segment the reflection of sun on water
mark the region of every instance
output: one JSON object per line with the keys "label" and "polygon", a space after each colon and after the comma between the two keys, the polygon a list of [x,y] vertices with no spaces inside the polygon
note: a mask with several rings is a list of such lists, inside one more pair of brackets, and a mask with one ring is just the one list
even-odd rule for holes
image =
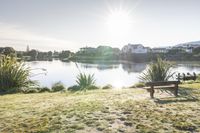
{"label": "reflection of sun on water", "polygon": [[119,79],[114,79],[112,83],[113,87],[117,89],[121,89],[124,85],[122,81]]}

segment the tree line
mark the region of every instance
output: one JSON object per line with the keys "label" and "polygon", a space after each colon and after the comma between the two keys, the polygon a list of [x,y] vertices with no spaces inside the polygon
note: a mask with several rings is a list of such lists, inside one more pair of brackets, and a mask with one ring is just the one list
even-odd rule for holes
{"label": "tree line", "polygon": [[120,49],[118,48],[113,48],[109,46],[99,46],[96,48],[88,47],[80,48],[80,50],[75,53],[68,50],[64,50],[59,52],[58,51],[54,51],[42,52],[34,49],[27,51],[17,51],[15,50],[11,47],[0,47],[0,54],[14,56],[19,58],[17,59],[20,59],[28,61],[43,60],[47,60],[51,61],[54,58],[61,59],[59,60],[66,61],[71,61],[69,60],[76,61],[81,61],[88,60],[86,61],[106,60],[126,60],[136,62],[147,62],[153,60],[155,60],[158,56],[162,58],[163,59],[174,61],[187,61],[185,60],[194,61],[199,61],[200,59],[200,47],[194,48],[192,53],[188,53],[183,50],[179,49],[171,49],[166,53],[156,53],[150,52],[142,54],[126,53],[121,53]]}

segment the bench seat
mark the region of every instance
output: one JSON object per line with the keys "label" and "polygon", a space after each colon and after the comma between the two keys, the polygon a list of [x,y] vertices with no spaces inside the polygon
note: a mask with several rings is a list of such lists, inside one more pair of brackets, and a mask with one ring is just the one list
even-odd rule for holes
{"label": "bench seat", "polygon": [[[174,89],[175,86],[173,85],[168,85],[164,86],[154,86],[154,89]],[[145,89],[151,89],[151,87],[142,87]]]}
{"label": "bench seat", "polygon": [[177,96],[178,94],[178,84],[181,82],[179,81],[159,81],[155,82],[148,82],[146,83],[146,87],[143,88],[146,89],[150,92],[150,97],[153,98],[155,97],[153,96],[154,94],[154,89],[173,89],[174,91],[174,95]]}

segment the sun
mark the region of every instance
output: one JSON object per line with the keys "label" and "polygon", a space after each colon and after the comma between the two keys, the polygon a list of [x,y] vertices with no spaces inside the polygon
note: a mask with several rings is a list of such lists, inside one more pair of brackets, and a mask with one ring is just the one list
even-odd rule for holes
{"label": "sun", "polygon": [[113,10],[115,11],[111,11],[108,16],[107,19],[107,23],[106,21],[107,27],[107,28],[109,31],[111,33],[116,35],[121,33],[121,34],[125,33],[129,30],[130,30],[132,24],[132,20],[129,12],[124,10]]}

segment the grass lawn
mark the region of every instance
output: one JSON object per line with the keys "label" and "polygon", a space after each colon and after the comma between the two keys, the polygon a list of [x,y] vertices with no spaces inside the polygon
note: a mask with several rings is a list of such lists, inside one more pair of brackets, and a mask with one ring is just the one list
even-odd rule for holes
{"label": "grass lawn", "polygon": [[175,98],[174,96],[164,92],[156,92],[155,97],[153,100],[149,98],[149,93],[144,90],[138,89],[125,89],[103,90],[98,90],[75,93],[46,93],[24,94],[13,94],[0,96],[0,132],[39,132],[41,133],[46,132],[89,133],[87,132],[96,133],[103,132],[107,133],[126,132],[135,132],[142,133],[147,132],[151,133],[156,132],[200,132],[200,102],[198,99],[200,96],[200,83],[195,84],[182,84],[179,97]]}

